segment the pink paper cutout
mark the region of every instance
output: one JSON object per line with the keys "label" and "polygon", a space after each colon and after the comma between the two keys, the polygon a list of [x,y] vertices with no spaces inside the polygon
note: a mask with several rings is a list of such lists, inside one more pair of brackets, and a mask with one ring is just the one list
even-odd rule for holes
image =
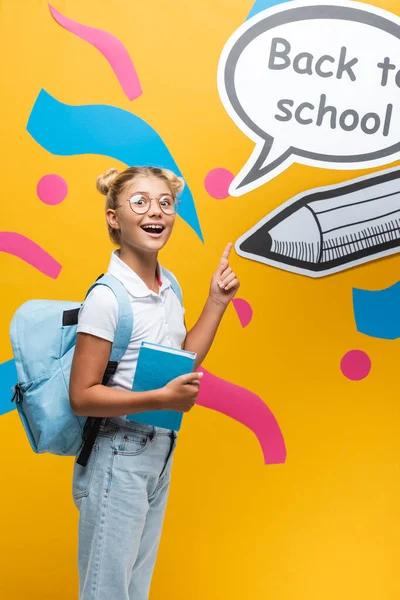
{"label": "pink paper cutout", "polygon": [[234,298],[232,302],[237,313],[240,321],[243,328],[247,326],[251,322],[253,314],[252,308],[248,301],[244,299],[240,298]]}
{"label": "pink paper cutout", "polygon": [[286,460],[286,449],[283,435],[273,414],[259,396],[248,390],[218,377],[205,370],[203,367],[198,370],[203,372],[197,404],[204,407],[215,410],[236,420],[251,430],[257,437],[263,452],[265,464],[283,464]]}
{"label": "pink paper cutout", "polygon": [[33,241],[26,237],[20,234],[12,232],[0,232],[0,251],[13,255],[19,258],[44,274],[54,279],[60,274],[62,267],[54,258]]}
{"label": "pink paper cutout", "polygon": [[68,191],[68,186],[64,178],[56,174],[47,174],[40,179],[37,185],[37,194],[40,200],[46,204],[51,205],[56,205],[62,202],[66,198]]}
{"label": "pink paper cutout", "polygon": [[216,199],[226,199],[229,195],[229,187],[232,182],[234,178],[233,173],[226,169],[222,168],[216,168],[209,171],[205,178],[204,184],[207,192],[210,196]]}
{"label": "pink paper cutout", "polygon": [[340,364],[341,370],[344,376],[350,380],[355,381],[359,381],[365,378],[369,375],[371,368],[371,360],[368,354],[361,350],[351,350],[343,356]]}
{"label": "pink paper cutout", "polygon": [[49,4],[49,8],[55,20],[63,27],[72,33],[96,47],[109,63],[115,74],[121,86],[129,100],[134,100],[142,94],[142,90],[139,78],[135,68],[127,50],[120,40],[113,35],[103,30],[80,24],[66,17]]}

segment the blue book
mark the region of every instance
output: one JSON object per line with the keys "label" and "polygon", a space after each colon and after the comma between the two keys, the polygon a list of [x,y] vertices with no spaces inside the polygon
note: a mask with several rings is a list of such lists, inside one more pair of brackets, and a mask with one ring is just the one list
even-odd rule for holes
{"label": "blue book", "polygon": [[[137,366],[132,387],[132,391],[141,392],[162,388],[172,380],[179,376],[193,372],[196,358],[196,353],[174,348],[146,342],[142,342],[139,352]],[[183,414],[182,412],[167,410],[160,410],[127,415],[128,420],[178,431],[181,425]]]}

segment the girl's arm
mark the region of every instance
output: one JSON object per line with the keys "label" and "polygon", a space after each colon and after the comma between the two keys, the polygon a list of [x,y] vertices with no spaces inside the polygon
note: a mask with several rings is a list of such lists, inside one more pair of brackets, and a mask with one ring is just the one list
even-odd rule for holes
{"label": "girl's arm", "polygon": [[177,378],[161,389],[145,392],[133,392],[115,389],[102,385],[103,376],[110,357],[112,343],[106,340],[86,333],[78,333],[70,378],[70,404],[74,413],[81,416],[104,417],[119,416],[155,410],[168,409],[186,412],[191,409],[197,398],[200,378],[198,373],[193,373]]}
{"label": "girl's arm", "polygon": [[201,365],[209,351],[217,331],[222,318],[228,305],[238,291],[240,284],[235,274],[229,266],[229,255],[233,245],[229,243],[224,251],[217,270],[214,274],[211,282],[209,295],[202,312],[198,320],[191,330],[187,334],[183,347],[186,350],[198,353],[197,354],[195,370]]}

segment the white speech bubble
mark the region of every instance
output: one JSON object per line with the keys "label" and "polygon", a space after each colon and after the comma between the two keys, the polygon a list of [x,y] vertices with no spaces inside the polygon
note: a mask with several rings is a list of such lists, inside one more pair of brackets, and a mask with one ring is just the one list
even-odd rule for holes
{"label": "white speech bubble", "polygon": [[256,145],[252,155],[231,184],[229,191],[231,195],[238,196],[254,189],[273,178],[295,162],[332,169],[355,169],[379,166],[400,159],[400,18],[387,11],[363,3],[346,0],[304,1],[293,0],[261,12],[243,24],[229,39],[221,54],[218,71],[218,88],[224,106],[235,123]]}

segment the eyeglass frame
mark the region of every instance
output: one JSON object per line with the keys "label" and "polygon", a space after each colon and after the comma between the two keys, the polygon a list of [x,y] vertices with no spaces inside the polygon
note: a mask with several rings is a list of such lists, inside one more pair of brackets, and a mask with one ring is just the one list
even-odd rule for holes
{"label": "eyeglass frame", "polygon": [[[131,209],[134,214],[140,215],[144,215],[148,213],[151,207],[151,204],[153,200],[158,203],[159,208],[162,212],[168,216],[172,216],[177,214],[180,203],[178,199],[171,194],[166,193],[161,195],[157,198],[152,198],[148,193],[138,191],[134,193],[131,197],[125,201],[128,202]],[[144,196],[149,199],[149,202],[147,210],[139,213],[134,210],[132,205],[131,200],[136,195]],[[162,207],[160,203],[161,199],[166,196],[173,198],[174,202],[174,213],[166,213]],[[121,208],[124,206],[119,204],[116,208]]]}

